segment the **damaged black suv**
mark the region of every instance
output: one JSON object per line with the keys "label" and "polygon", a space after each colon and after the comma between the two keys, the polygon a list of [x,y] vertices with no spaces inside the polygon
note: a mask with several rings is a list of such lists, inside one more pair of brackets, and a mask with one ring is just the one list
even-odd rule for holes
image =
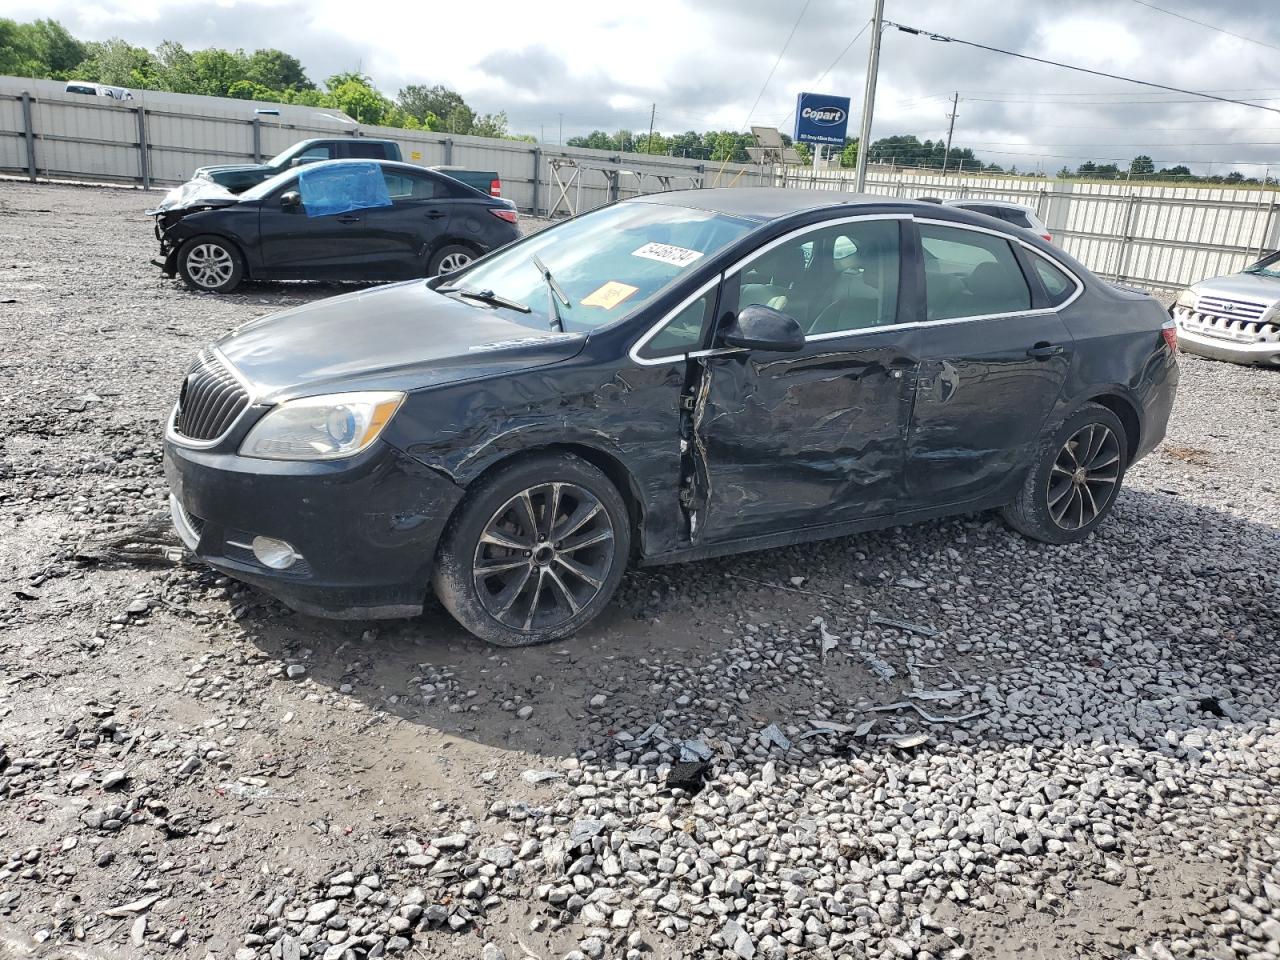
{"label": "damaged black suv", "polygon": [[664,563],[805,541],[954,513],[999,508],[1017,531],[1054,544],[1086,538],[1111,511],[1126,469],[1163,438],[1176,387],[1175,332],[1155,299],[1103,283],[1067,255],[1025,232],[958,209],[873,197],[798,190],[736,189],[670,193],[627,200],[533,235],[451,274],[333,298],[249,323],[202,352],[186,376],[166,434],[165,459],[175,526],[196,556],[306,612],[339,617],[405,617],[420,612],[430,588],[466,629],[493,643],[519,646],[568,636],[602,611],[629,563]]}

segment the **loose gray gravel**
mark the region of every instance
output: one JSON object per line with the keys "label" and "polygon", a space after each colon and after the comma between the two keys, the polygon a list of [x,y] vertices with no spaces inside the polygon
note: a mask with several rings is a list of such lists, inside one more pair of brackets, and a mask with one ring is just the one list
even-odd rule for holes
{"label": "loose gray gravel", "polygon": [[1280,659],[1275,601],[1280,552],[1280,374],[1185,358],[1181,393],[1166,445],[1133,470],[1112,519],[1088,543],[1059,549],[1026,542],[986,514],[802,547],[629,574],[609,614],[572,642],[523,652],[485,649],[435,608],[415,621],[357,625],[307,619],[215,573],[184,564],[123,562],[102,543],[161,514],[160,426],[187,363],[199,346],[242,321],[341,288],[262,283],[225,298],[191,295],[147,265],[155,246],[138,191],[0,182],[0,954],[12,956],[258,958],[757,958],[1280,957]]}

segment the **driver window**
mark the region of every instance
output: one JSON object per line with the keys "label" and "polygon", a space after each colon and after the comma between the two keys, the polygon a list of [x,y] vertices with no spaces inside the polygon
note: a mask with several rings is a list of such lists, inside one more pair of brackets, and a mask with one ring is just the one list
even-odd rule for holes
{"label": "driver window", "polygon": [[899,225],[897,220],[863,220],[825,227],[780,244],[747,265],[741,273],[738,309],[754,303],[769,306],[795,318],[808,335],[830,334],[892,324],[896,318],[899,271]]}

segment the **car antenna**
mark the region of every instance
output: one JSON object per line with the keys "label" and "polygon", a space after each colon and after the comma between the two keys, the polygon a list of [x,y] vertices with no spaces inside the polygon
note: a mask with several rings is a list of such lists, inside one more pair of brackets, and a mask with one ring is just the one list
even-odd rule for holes
{"label": "car antenna", "polygon": [[548,299],[551,329],[556,332],[565,332],[558,304],[557,299],[567,307],[571,307],[571,302],[546,265],[536,254],[532,254],[531,260],[539,271],[548,289]]}

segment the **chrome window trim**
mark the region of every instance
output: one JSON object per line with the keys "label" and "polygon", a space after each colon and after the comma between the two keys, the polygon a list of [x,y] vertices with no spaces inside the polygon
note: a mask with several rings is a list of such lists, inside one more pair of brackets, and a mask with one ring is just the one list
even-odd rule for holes
{"label": "chrome window trim", "polygon": [[251,383],[244,376],[226,357],[218,347],[208,347],[209,351],[223,364],[246,391],[247,399],[245,407],[218,437],[205,441],[192,440],[177,433],[174,424],[178,407],[176,401],[170,413],[165,430],[165,438],[176,445],[192,449],[208,449],[221,443],[229,436],[242,419],[257,402],[258,396]]}
{"label": "chrome window trim", "polygon": [[986,234],[1021,245],[1033,256],[1041,257],[1063,273],[1075,284],[1075,292],[1057,306],[993,314],[974,315],[936,320],[924,320],[806,335],[806,343],[823,341],[894,330],[924,328],[942,325],[1054,314],[1075,302],[1085,291],[1084,283],[1075,272],[1056,258],[1023,239],[999,230],[942,219],[915,216],[911,214],[866,214],[838,218],[798,228],[777,238],[740,259],[718,276],[707,281],[692,295],[650,327],[629,351],[630,358],[639,365],[649,366],[696,358],[743,353],[743,348],[712,348],[651,359],[640,358],[637,351],[669,322],[711,287],[734,276],[756,259],[781,244],[803,234],[847,223],[875,220],[908,220]]}

